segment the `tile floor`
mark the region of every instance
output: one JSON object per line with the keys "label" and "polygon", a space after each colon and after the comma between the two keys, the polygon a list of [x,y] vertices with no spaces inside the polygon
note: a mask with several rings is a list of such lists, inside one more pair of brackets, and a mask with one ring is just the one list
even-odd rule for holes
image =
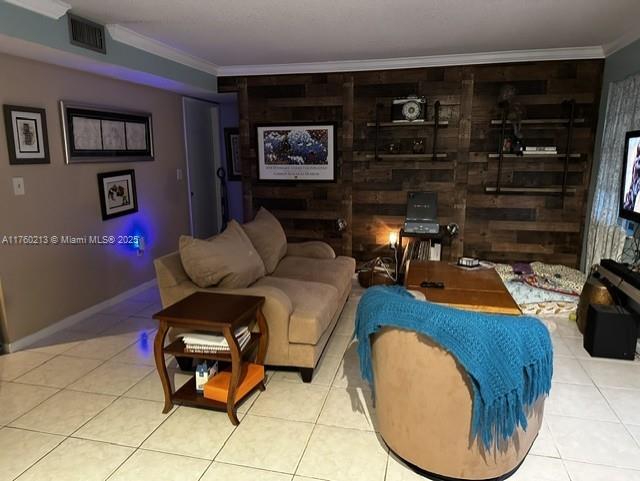
{"label": "tile floor", "polygon": [[[148,317],[161,307],[157,291],[151,288],[24,351],[0,357],[0,481],[17,480],[204,481],[417,481],[422,479],[389,452],[376,431],[375,414],[369,389],[359,376],[355,347],[350,341],[360,289],[354,290],[311,384],[303,384],[297,372],[268,371],[267,391],[253,394],[239,409],[242,424],[233,428],[226,414],[178,406],[166,415],[161,414],[163,394],[153,361],[151,346],[156,323]],[[640,481],[640,363],[592,359],[584,351],[575,324],[559,320],[554,336],[555,372],[552,392],[547,402],[543,429],[521,469],[511,478],[515,481]],[[190,377],[176,369],[175,361],[170,364],[173,383],[179,386]]]}

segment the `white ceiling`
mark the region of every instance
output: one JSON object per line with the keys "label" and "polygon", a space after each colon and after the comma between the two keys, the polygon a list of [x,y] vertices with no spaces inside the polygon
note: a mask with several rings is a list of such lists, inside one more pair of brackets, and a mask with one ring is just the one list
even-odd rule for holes
{"label": "white ceiling", "polygon": [[609,47],[639,36],[640,0],[247,0],[65,0],[75,13],[108,24],[118,24],[159,42],[221,67],[231,67],[234,72],[242,71],[242,66],[351,61],[491,52],[586,47],[604,47],[605,54]]}

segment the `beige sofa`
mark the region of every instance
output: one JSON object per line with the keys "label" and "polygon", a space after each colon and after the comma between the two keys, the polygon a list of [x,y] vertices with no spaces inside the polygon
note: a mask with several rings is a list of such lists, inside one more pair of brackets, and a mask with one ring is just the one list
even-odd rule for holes
{"label": "beige sofa", "polygon": [[269,341],[265,364],[273,366],[287,366],[300,368],[303,380],[308,383],[351,291],[352,280],[355,269],[355,259],[336,255],[328,244],[317,241],[286,244],[286,253],[277,263],[273,262],[272,272],[261,277],[247,287],[239,288],[226,288],[218,286],[204,288],[196,285],[185,271],[179,251],[173,252],[154,261],[155,269],[163,307],[169,306],[196,291],[220,292],[231,294],[265,296],[263,311],[269,327]]}
{"label": "beige sofa", "polygon": [[376,413],[380,434],[391,450],[406,461],[429,473],[449,479],[472,480],[504,479],[517,469],[529,451],[541,427],[544,407],[544,398],[540,398],[527,414],[528,424],[526,431],[519,428],[512,439],[490,452],[485,451],[476,439],[471,439],[472,395],[470,380],[465,370],[451,354],[427,337],[412,331],[393,328],[383,328],[372,337],[372,360],[376,405]]}

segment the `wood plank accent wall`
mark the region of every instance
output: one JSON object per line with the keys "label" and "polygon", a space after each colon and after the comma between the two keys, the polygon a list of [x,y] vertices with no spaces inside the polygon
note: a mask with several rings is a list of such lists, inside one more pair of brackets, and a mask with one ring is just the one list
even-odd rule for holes
{"label": "wood plank accent wall", "polygon": [[[461,233],[444,252],[452,260],[463,254],[499,261],[538,260],[575,266],[579,263],[603,66],[601,59],[362,72],[218,78],[220,92],[238,91],[245,218],[250,219],[261,205],[271,210],[283,224],[289,238],[294,241],[318,239],[330,243],[337,252],[363,260],[390,253],[387,244],[389,229],[399,230],[404,220],[407,191],[428,190],[438,191],[440,224],[455,222],[461,226]],[[501,86],[508,83],[517,87],[517,101],[524,106],[527,118],[566,118],[562,101],[575,98],[577,116],[586,119],[574,129],[573,152],[581,154],[569,163],[568,183],[572,193],[563,201],[558,194],[495,195],[485,193],[484,187],[495,185],[498,161],[488,155],[498,151],[499,127],[491,126],[491,120],[501,118],[497,100]],[[338,127],[337,183],[333,184],[281,184],[257,182],[256,124],[293,122],[298,121],[335,122]],[[375,121],[376,105],[383,104],[381,121],[389,121],[392,99],[412,94],[425,95],[429,119],[433,119],[433,103],[440,101],[440,119],[449,123],[438,131],[437,150],[447,157],[435,159],[414,158],[374,159],[374,128],[366,124]],[[532,187],[561,186],[563,173],[563,159],[517,159],[504,159],[502,184]],[[427,126],[381,128],[379,145],[400,144],[404,152],[410,151],[413,139],[424,138],[426,153],[432,152],[432,133]],[[527,126],[524,138],[532,144],[556,145],[563,153],[568,129],[545,126]],[[349,226],[346,232],[338,233],[335,226],[337,217],[346,219]]]}

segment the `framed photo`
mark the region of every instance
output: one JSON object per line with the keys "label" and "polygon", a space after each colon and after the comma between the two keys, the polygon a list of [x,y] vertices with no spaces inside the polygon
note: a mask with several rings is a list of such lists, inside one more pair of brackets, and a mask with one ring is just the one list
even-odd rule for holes
{"label": "framed photo", "polygon": [[150,161],[154,159],[152,124],[151,114],[138,112],[109,109],[111,108],[71,103],[60,100],[60,107],[66,163]]}
{"label": "framed photo", "polygon": [[229,180],[241,180],[241,161],[239,149],[239,130],[236,128],[225,128],[224,131],[227,162],[227,175]]}
{"label": "framed photo", "polygon": [[98,182],[101,208],[103,220],[107,220],[112,218],[134,213],[138,211],[134,170],[125,170],[98,174]]}
{"label": "framed photo", "polygon": [[336,178],[335,160],[336,156],[336,133],[335,124],[329,123],[307,123],[303,124],[257,126],[258,156],[258,180],[263,181],[324,182],[335,182]]}
{"label": "framed photo", "polygon": [[3,108],[9,155],[9,163],[13,165],[26,164],[37,164],[50,163],[45,109],[25,107],[4,104]]}

